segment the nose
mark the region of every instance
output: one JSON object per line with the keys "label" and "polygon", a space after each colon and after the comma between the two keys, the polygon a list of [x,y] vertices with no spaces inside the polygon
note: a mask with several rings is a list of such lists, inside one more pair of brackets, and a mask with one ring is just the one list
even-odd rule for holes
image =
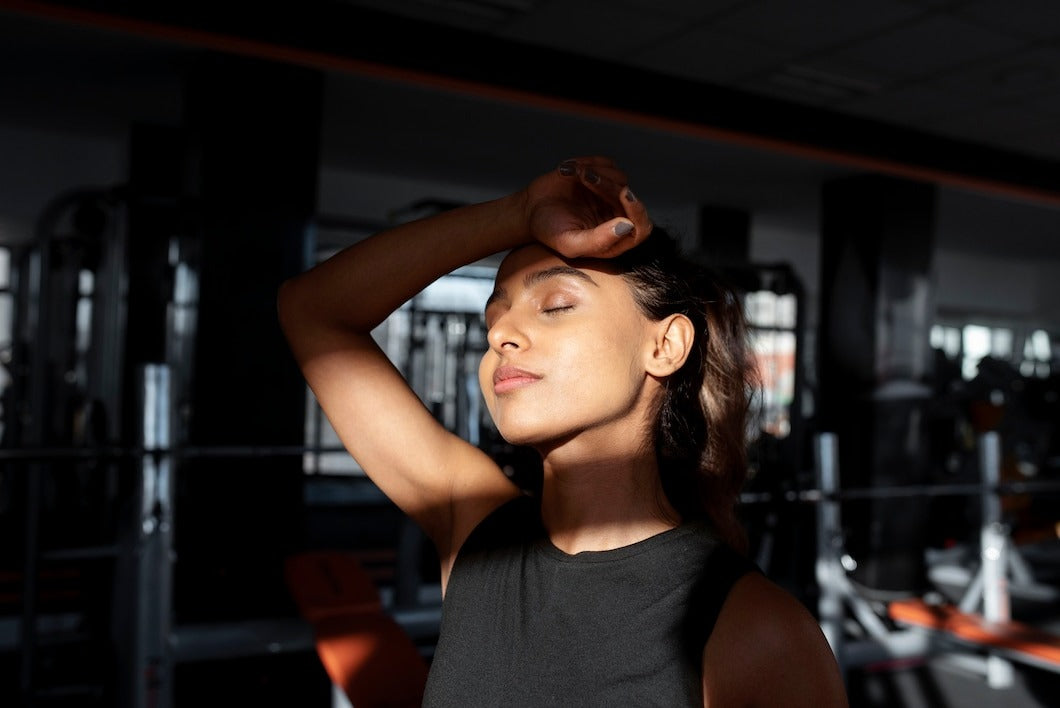
{"label": "nose", "polygon": [[510,309],[495,319],[487,334],[487,341],[491,349],[499,352],[523,349],[529,347],[529,340],[524,330],[519,324],[517,317]]}

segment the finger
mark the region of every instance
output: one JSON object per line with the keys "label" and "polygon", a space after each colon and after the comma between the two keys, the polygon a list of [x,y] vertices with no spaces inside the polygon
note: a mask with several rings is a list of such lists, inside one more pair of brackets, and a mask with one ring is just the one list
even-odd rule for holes
{"label": "finger", "polygon": [[627,184],[622,193],[622,203],[625,214],[633,224],[635,236],[640,240],[647,237],[652,231],[653,224],[648,214],[648,211],[644,203],[639,200]]}
{"label": "finger", "polygon": [[575,156],[562,161],[564,162],[579,163],[585,165],[601,167],[615,167],[616,163],[609,157],[597,155],[589,155],[587,156]]}
{"label": "finger", "polygon": [[583,178],[586,174],[593,175],[608,175],[614,181],[622,181],[614,177],[613,173],[622,174],[612,159],[600,156],[587,156],[564,159],[558,166],[560,174],[566,176],[572,176],[577,175]]}
{"label": "finger", "polygon": [[575,161],[567,165],[567,169],[573,169],[581,184],[618,214],[624,213],[625,210],[620,198],[626,186],[627,177],[624,172],[611,164]]}
{"label": "finger", "polygon": [[597,256],[607,258],[616,256],[642,242],[648,233],[639,233],[637,228],[630,220],[620,217],[600,224],[590,231],[589,240],[593,243]]}
{"label": "finger", "polygon": [[[628,176],[612,159],[602,156],[582,156],[564,160],[559,167],[560,173],[569,177],[577,177],[579,182],[602,201],[617,218],[601,223],[581,237],[592,242],[595,248],[605,251],[622,251],[644,240],[651,233],[653,226],[645,205],[635,195],[628,185]],[[616,237],[620,245],[616,245]]]}
{"label": "finger", "polygon": [[584,186],[604,201],[613,212],[614,216],[625,216],[632,225],[634,235],[641,241],[650,234],[653,226],[645,204],[639,200],[626,182],[627,178],[625,173],[617,168],[611,169],[602,168],[598,170],[586,166],[582,179]]}

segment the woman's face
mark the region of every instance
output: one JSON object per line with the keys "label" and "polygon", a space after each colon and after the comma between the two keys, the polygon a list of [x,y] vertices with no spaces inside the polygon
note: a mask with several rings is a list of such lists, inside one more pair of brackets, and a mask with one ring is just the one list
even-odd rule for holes
{"label": "woman's face", "polygon": [[630,444],[646,434],[650,404],[645,359],[653,350],[652,323],[638,310],[624,278],[608,270],[607,261],[591,260],[567,261],[541,246],[533,245],[514,250],[503,262],[496,277],[495,289],[485,309],[489,348],[481,360],[479,378],[487,407],[502,434],[509,442],[547,448],[582,434],[592,443]]}

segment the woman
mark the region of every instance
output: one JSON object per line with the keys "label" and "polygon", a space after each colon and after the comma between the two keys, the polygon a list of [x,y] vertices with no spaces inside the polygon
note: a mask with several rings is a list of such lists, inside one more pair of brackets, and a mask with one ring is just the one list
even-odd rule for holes
{"label": "woman", "polygon": [[[569,159],[512,195],[405,224],[361,242],[283,285],[279,300],[280,320],[304,375],[347,449],[388,497],[423,528],[438,549],[444,598],[442,627],[424,705],[580,705],[845,706],[841,674],[817,624],[805,607],[758,572],[738,553],[744,541],[733,510],[745,471],[744,440],[748,366],[737,300],[680,260],[665,235],[655,234],[644,205],[630,192],[625,173],[606,157]],[[370,332],[393,311],[437,278],[461,266],[507,250],[485,310],[489,347],[480,365],[480,383],[488,409],[505,440],[537,449],[544,473],[539,497],[526,497],[486,454],[442,428],[373,341]]]}

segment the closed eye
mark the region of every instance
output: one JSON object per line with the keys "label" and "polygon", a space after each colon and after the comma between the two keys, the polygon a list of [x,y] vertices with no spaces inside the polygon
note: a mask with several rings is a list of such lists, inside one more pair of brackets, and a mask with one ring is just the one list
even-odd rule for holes
{"label": "closed eye", "polygon": [[547,314],[557,314],[566,311],[575,309],[573,305],[564,305],[555,307],[547,308],[541,311]]}

